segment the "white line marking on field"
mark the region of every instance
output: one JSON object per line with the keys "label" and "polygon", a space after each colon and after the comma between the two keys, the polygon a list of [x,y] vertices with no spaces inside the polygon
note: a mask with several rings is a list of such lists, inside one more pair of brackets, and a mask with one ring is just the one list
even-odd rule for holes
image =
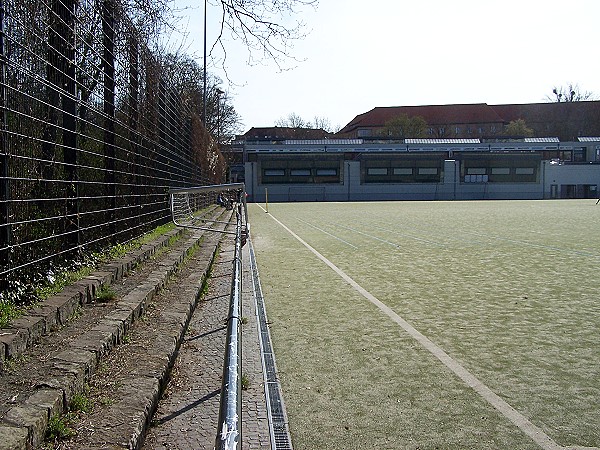
{"label": "white line marking on field", "polygon": [[555,442],[541,429],[535,425],[491,390],[459,363],[453,359],[442,349],[417,330],[390,308],[370,293],[285,225],[276,218],[270,214],[271,218],[341,277],[359,293],[376,306],[403,329],[448,368],[453,372],[466,384],[474,390],[486,401],[537,443],[540,447],[546,450],[558,450],[563,448]]}
{"label": "white line marking on field", "polygon": [[348,230],[365,236],[372,239],[379,241],[397,248],[401,247],[399,244],[374,236],[356,229],[337,224],[335,225]]}
{"label": "white line marking on field", "polygon": [[446,247],[446,244],[422,238],[409,234],[398,232],[400,231],[392,230],[376,226],[372,226],[372,228],[378,229],[384,231],[417,241],[422,242],[436,246],[442,247]]}
{"label": "white line marking on field", "polygon": [[340,241],[345,244],[354,248],[354,249],[358,249],[358,247],[348,242],[343,239],[328,232],[314,225],[310,224],[310,223],[299,218],[295,218],[299,221],[321,232],[334,238],[335,239]]}

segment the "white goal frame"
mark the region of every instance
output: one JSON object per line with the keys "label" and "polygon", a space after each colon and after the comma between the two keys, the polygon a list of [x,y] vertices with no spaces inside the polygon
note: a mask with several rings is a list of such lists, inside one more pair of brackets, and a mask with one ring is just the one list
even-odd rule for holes
{"label": "white goal frame", "polygon": [[248,219],[245,187],[244,183],[228,183],[230,184],[211,185],[189,188],[173,189],[169,190],[170,209],[173,223],[179,227],[211,231],[216,231],[228,234],[235,234],[235,231],[216,230],[210,225],[221,224],[230,224],[230,221],[222,221],[199,214],[201,207],[206,207],[212,204],[233,210],[236,214],[241,214],[241,221],[244,228],[248,228]]}

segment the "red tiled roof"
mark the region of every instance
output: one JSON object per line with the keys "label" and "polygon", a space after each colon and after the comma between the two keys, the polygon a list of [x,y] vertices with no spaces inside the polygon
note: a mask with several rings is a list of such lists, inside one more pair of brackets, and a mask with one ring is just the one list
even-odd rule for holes
{"label": "red tiled roof", "polygon": [[421,116],[429,126],[472,124],[507,124],[513,120],[522,119],[540,135],[555,134],[566,140],[575,138],[580,135],[596,135],[600,133],[600,101],[583,101],[577,102],[489,105],[485,103],[418,106],[378,107],[357,116],[338,133],[337,135],[354,136],[359,128],[382,128],[389,119],[405,114],[410,117]]}
{"label": "red tiled roof", "polygon": [[485,103],[477,104],[460,104],[417,106],[377,107],[366,113],[357,116],[339,132],[344,133],[360,128],[382,127],[388,120],[402,115],[406,115],[410,117],[420,116],[425,120],[428,125],[462,124],[487,123],[503,123],[502,118],[497,114],[495,110]]}

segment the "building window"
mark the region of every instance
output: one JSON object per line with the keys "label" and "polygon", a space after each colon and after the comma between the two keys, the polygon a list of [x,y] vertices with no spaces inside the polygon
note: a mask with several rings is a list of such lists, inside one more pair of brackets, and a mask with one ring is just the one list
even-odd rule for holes
{"label": "building window", "polygon": [[338,171],[334,168],[323,168],[321,169],[316,169],[316,175],[319,176],[337,176]]}
{"label": "building window", "polygon": [[264,172],[264,176],[285,176],[285,169],[265,169]]}
{"label": "building window", "polygon": [[522,168],[517,167],[515,170],[515,174],[518,175],[532,175],[536,172],[535,171],[533,167],[520,167]]}
{"label": "building window", "polygon": [[582,162],[586,161],[586,149],[584,148],[578,148],[573,150],[573,161],[578,162]]}
{"label": "building window", "polygon": [[467,168],[467,174],[470,175],[485,175],[486,173],[486,168]]}
{"label": "building window", "polygon": [[358,129],[358,131],[357,133],[358,137],[367,137],[372,135],[372,133],[370,129]]}
{"label": "building window", "polygon": [[311,174],[311,170],[309,169],[291,169],[290,171],[290,175],[293,176],[310,176]]}
{"label": "building window", "polygon": [[387,175],[388,173],[388,169],[386,168],[368,168],[367,170],[367,174],[370,175]]}
{"label": "building window", "polygon": [[572,159],[572,153],[574,153],[570,150],[566,150],[568,151],[560,151],[559,154],[559,159],[563,160],[564,161],[571,161]]}

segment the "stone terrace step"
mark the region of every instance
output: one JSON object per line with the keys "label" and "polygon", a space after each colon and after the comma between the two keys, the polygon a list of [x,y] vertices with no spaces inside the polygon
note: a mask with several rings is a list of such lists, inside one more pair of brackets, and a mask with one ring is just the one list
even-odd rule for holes
{"label": "stone terrace step", "polygon": [[[107,356],[116,345],[120,344],[134,323],[143,316],[149,302],[166,284],[169,278],[185,260],[186,256],[207,233],[202,231],[194,231],[184,239],[183,244],[161,256],[159,265],[140,283],[118,301],[116,307],[92,326],[51,356],[45,363],[48,369],[43,378],[35,380],[27,397],[14,402],[0,417],[0,449],[36,448],[43,441],[49,420],[53,416],[66,412],[74,395],[83,392],[84,386],[96,370],[101,360]],[[130,255],[110,264],[51,299],[27,316],[14,323],[11,329],[3,331],[2,342],[4,349],[4,357],[13,358],[23,354],[46,334],[68,323],[69,319],[82,304],[92,301],[101,285],[114,283],[119,280],[133,268],[149,258],[166,245],[173,236],[182,234],[182,230],[174,230],[160,238],[156,243],[146,245]],[[202,251],[210,254],[212,259],[218,247],[218,239],[212,238],[202,242]],[[174,347],[181,338],[182,333],[178,331],[179,337],[175,336],[167,340]],[[158,388],[163,382],[158,377],[156,386],[148,390],[158,396]],[[162,373],[164,379],[172,362],[167,361]],[[183,315],[192,313],[189,305],[182,310]],[[210,261],[201,275],[203,281],[207,274]],[[169,354],[176,355],[175,346]]]}
{"label": "stone terrace step", "polygon": [[61,292],[45,300],[42,304],[31,309],[29,313],[12,321],[9,328],[0,329],[0,374],[3,370],[5,360],[18,358],[31,346],[40,341],[41,337],[66,324],[78,306],[93,301],[99,289],[104,285],[110,285],[122,279],[124,275],[128,273],[137,266],[150,258],[167,245],[172,238],[181,236],[183,229],[176,229],[167,233],[154,242],[146,244],[122,258],[103,265],[99,270],[67,287]]}

